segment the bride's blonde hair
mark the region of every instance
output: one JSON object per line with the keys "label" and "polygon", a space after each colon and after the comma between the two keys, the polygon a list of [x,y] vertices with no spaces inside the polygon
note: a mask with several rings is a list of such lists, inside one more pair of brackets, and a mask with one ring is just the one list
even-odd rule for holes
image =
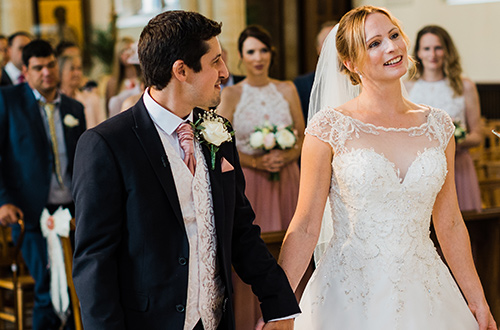
{"label": "bride's blonde hair", "polygon": [[389,11],[384,8],[371,6],[362,6],[357,8],[353,9],[343,16],[339,23],[339,27],[336,36],[336,44],[339,60],[340,71],[348,75],[353,85],[357,85],[361,83],[359,73],[350,71],[344,64],[345,62],[360,63],[366,58],[367,50],[365,31],[365,23],[367,15],[374,13],[380,13],[384,15],[398,28],[401,35],[406,44],[408,50],[410,42],[408,37],[404,32],[399,22]]}

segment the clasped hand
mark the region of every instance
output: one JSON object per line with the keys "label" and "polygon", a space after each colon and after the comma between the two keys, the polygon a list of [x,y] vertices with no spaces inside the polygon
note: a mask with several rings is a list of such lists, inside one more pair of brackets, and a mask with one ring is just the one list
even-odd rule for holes
{"label": "clasped hand", "polygon": [[6,226],[10,224],[16,223],[18,220],[23,218],[23,213],[19,208],[12,204],[5,204],[0,207],[0,224],[4,226]]}
{"label": "clasped hand", "polygon": [[265,323],[262,318],[260,318],[257,323],[255,327],[255,330],[293,330],[294,324],[294,319],[290,319]]}
{"label": "clasped hand", "polygon": [[273,173],[278,172],[286,165],[286,161],[284,153],[284,151],[274,149],[262,156],[261,160],[261,164],[264,169],[269,172]]}

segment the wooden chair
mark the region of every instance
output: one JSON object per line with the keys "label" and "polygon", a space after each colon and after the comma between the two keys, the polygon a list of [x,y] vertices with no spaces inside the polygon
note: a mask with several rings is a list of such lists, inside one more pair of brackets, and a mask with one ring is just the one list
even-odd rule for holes
{"label": "wooden chair", "polygon": [[[12,275],[7,277],[0,278],[0,290],[4,290],[12,292],[14,297],[14,306],[0,306],[0,319],[15,324],[15,328],[21,330],[26,328],[25,319],[25,314],[26,304],[25,297],[27,292],[33,292],[35,281],[29,274],[19,274],[20,264],[20,251],[24,238],[25,230],[23,220],[19,220],[18,223],[21,229],[20,234],[11,256],[11,267]],[[7,229],[1,226],[0,230],[5,230]],[[30,305],[33,305],[32,300]]]}
{"label": "wooden chair", "polygon": [[[67,282],[71,301],[75,325],[75,330],[83,330],[83,326],[81,316],[80,305],[79,300],[77,296],[72,277],[73,250],[71,244],[70,237],[60,237],[61,243],[63,250]],[[70,223],[70,227],[71,231],[75,231],[75,219],[73,218]]]}

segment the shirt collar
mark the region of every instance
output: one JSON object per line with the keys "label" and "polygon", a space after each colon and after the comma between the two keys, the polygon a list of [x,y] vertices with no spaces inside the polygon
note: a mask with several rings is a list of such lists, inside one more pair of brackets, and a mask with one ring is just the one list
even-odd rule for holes
{"label": "shirt collar", "polygon": [[[46,99],[40,94],[38,90],[34,89],[32,89],[34,95],[37,102],[42,103],[47,103]],[[56,105],[60,104],[61,100],[61,98],[60,93],[57,92],[55,99],[51,102],[49,102]]]}
{"label": "shirt collar", "polygon": [[144,94],[143,99],[146,109],[150,115],[154,123],[163,131],[168,135],[172,135],[180,124],[189,120],[189,121],[193,122],[193,113],[192,111],[186,119],[183,119],[174,114],[169,110],[165,108],[160,105],[151,97],[149,92],[149,88],[147,88]]}
{"label": "shirt collar", "polygon": [[22,72],[10,61],[5,65],[4,69],[7,73],[9,77],[12,80],[13,84],[16,84],[18,79]]}

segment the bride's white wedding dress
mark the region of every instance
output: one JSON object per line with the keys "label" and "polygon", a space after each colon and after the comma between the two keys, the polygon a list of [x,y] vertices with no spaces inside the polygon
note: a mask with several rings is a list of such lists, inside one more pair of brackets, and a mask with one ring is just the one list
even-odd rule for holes
{"label": "bride's white wedding dress", "polygon": [[329,197],[334,231],[334,235],[307,286],[300,303],[302,314],[295,320],[295,329],[368,330],[461,330],[479,329],[477,324],[448,269],[441,260],[429,236],[430,219],[434,203],[447,175],[446,147],[454,131],[454,126],[447,114],[439,109],[429,109],[426,121],[416,128],[386,128],[364,123],[331,108],[324,108],[310,122],[306,132],[330,144],[334,151],[331,182]]}

